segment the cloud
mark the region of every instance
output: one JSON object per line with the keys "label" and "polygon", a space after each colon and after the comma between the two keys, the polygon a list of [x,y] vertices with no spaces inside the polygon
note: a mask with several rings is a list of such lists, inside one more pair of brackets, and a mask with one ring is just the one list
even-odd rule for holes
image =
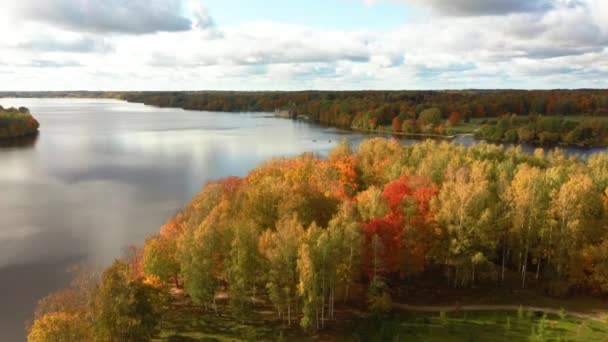
{"label": "cloud", "polygon": [[[14,5],[21,16],[26,19],[44,23],[70,30],[98,33],[120,33],[143,34],[164,31],[183,31],[190,30],[193,24],[191,20],[183,15],[184,4],[182,0],[81,0],[77,1],[67,0],[22,0],[18,4]],[[199,16],[197,20],[197,25],[205,25],[204,18]],[[212,23],[208,17],[206,24]]]}
{"label": "cloud", "polygon": [[[166,67],[189,67],[223,65],[256,65],[334,63],[340,61],[349,61],[357,63],[365,63],[369,62],[373,52],[368,42],[371,37],[366,34],[354,34],[347,32],[331,32],[294,25],[267,23],[251,23],[242,27],[226,29],[222,32],[222,39],[211,39],[203,33],[195,31],[179,34],[181,39],[176,39],[174,33],[143,37],[126,37],[121,45],[133,55],[146,47],[154,46],[153,52],[146,53],[147,65]],[[391,62],[398,63],[400,58],[388,55]]]}
{"label": "cloud", "polygon": [[51,60],[39,59],[35,59],[28,63],[20,66],[39,68],[56,68],[75,67],[79,67],[83,65],[79,62],[73,61],[63,61]]}
{"label": "cloud", "polygon": [[49,36],[39,35],[29,40],[17,44],[17,48],[38,52],[59,52],[82,53],[91,53],[95,52],[106,53],[112,51],[112,46],[103,39],[95,37],[82,37],[75,39],[59,39],[53,36]]}
{"label": "cloud", "polygon": [[[442,15],[455,16],[487,16],[506,15],[514,13],[528,13],[545,12],[553,8],[558,0],[397,0],[395,1],[422,7],[429,8],[434,12]],[[366,0],[367,4],[371,4],[383,1],[384,0]]]}
{"label": "cloud", "polygon": [[[3,50],[0,72],[7,72],[19,65],[17,76],[0,76],[6,87],[53,89],[63,89],[67,85],[76,89],[269,89],[428,88],[565,87],[608,85],[604,76],[608,73],[608,0],[502,1],[499,5],[487,7],[489,3],[498,4],[499,0],[477,1],[424,1],[432,12],[412,11],[401,26],[390,29],[369,29],[364,20],[355,30],[323,27],[311,23],[298,25],[260,19],[256,21],[235,21],[225,26],[217,25],[200,0],[162,1],[162,4],[181,3],[170,12],[189,21],[189,30],[160,30],[158,25],[149,26],[148,34],[107,34],[103,32],[72,28],[50,22],[23,18],[17,31],[0,19],[0,46]],[[422,0],[380,0],[406,3],[424,7]],[[150,11],[159,13],[159,0],[149,2]],[[140,0],[122,6],[131,7],[141,4]],[[136,33],[147,30],[123,30],[122,33]],[[89,0],[71,0],[79,5]],[[57,3],[69,0],[48,0]]]}
{"label": "cloud", "polygon": [[[434,10],[446,15],[469,16],[498,15],[503,15],[515,13],[528,13],[545,12],[555,5],[549,0],[424,0],[425,6],[429,6]],[[413,0],[417,3],[422,4],[423,0]]]}

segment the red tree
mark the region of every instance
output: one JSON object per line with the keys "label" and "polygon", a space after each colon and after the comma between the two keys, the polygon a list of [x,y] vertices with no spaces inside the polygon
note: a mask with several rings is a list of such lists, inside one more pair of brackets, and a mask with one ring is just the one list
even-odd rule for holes
{"label": "red tree", "polygon": [[385,217],[372,219],[364,225],[366,238],[366,248],[367,260],[371,260],[371,242],[374,235],[378,235],[384,248],[381,255],[385,272],[389,274],[396,274],[415,273],[423,270],[426,264],[426,256],[436,239],[436,232],[432,215],[430,211],[430,201],[437,193],[437,187],[428,177],[410,177],[405,175],[387,184],[383,190],[382,197],[389,207],[389,212]]}
{"label": "red tree", "polygon": [[450,115],[448,119],[449,124],[452,126],[456,125],[456,124],[460,123],[461,119],[461,115],[460,112],[456,111],[453,111]]}
{"label": "red tree", "polygon": [[392,119],[392,128],[393,132],[397,133],[401,132],[401,121],[398,116]]}

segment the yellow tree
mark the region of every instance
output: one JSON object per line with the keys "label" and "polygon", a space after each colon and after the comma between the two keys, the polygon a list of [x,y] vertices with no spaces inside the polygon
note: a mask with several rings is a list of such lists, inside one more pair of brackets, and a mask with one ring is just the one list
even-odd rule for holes
{"label": "yellow tree", "polygon": [[519,168],[511,184],[508,195],[508,200],[512,211],[513,225],[513,230],[517,237],[519,244],[519,257],[521,276],[521,283],[523,289],[526,283],[527,269],[532,244],[539,237],[539,233],[546,220],[548,201],[548,188],[546,185],[545,172],[538,168],[534,167],[530,167],[526,164],[522,164]]}
{"label": "yellow tree", "polygon": [[405,157],[405,153],[399,142],[394,139],[390,140],[382,138],[369,139],[360,144],[356,154],[359,162],[358,164],[361,171],[361,176],[364,183],[368,185],[380,185],[398,177],[402,172],[402,165]]}
{"label": "yellow tree", "polygon": [[62,312],[53,312],[36,319],[27,337],[27,342],[58,342],[81,341],[88,341],[92,340],[92,332],[90,323],[77,314]]}
{"label": "yellow tree", "polygon": [[554,234],[549,237],[551,247],[550,252],[551,260],[555,265],[557,274],[560,278],[568,273],[566,268],[574,253],[578,253],[583,246],[585,241],[592,231],[601,209],[600,205],[601,201],[599,194],[595,191],[592,179],[584,174],[578,173],[573,175],[557,190],[552,192],[549,212],[550,216],[550,224],[555,227]]}
{"label": "yellow tree", "polygon": [[494,250],[496,240],[490,230],[491,212],[489,200],[491,199],[488,189],[488,164],[476,161],[469,166],[456,168],[449,165],[443,185],[434,204],[436,212],[436,221],[446,229],[445,237],[447,245],[447,264],[454,268],[454,284],[474,283],[475,279],[475,271],[476,265],[484,261],[489,253]]}
{"label": "yellow tree", "polygon": [[[328,230],[330,236],[333,244],[333,249],[335,254],[337,278],[337,284],[343,291],[345,300],[349,299],[349,291],[360,268],[361,251],[363,242],[362,231],[359,218],[354,204],[349,202],[344,202],[339,211],[329,223]],[[332,294],[331,301],[332,305],[331,312],[333,315],[333,307],[335,288],[332,288]]]}
{"label": "yellow tree", "polygon": [[368,221],[374,218],[383,217],[387,214],[389,210],[388,206],[382,197],[382,190],[374,186],[371,186],[366,190],[358,194],[356,198],[356,203],[357,209],[362,221]]}

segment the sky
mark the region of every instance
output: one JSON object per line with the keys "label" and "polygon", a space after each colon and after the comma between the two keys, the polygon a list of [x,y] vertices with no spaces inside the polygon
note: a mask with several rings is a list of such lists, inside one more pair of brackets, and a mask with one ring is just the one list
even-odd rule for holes
{"label": "sky", "polygon": [[608,88],[608,0],[215,0],[0,0],[0,90],[292,90],[513,88],[522,89],[584,88]]}

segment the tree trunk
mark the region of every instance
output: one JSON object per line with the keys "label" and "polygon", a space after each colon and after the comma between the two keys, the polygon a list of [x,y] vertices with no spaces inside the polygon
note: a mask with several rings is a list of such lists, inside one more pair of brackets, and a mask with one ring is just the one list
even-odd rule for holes
{"label": "tree trunk", "polygon": [[325,275],[323,275],[322,280],[322,289],[321,293],[322,297],[321,310],[321,327],[324,327],[325,315],[325,304],[326,298]]}
{"label": "tree trunk", "polygon": [[472,279],[471,284],[474,285],[475,283],[475,264],[473,264],[472,267]]}
{"label": "tree trunk", "polygon": [[504,242],[503,245],[502,257],[501,274],[501,284],[504,284],[505,272],[506,253],[506,242]]}
{"label": "tree trunk", "polygon": [[536,280],[540,279],[539,278],[540,268],[542,260],[543,259],[539,258],[537,264],[536,276]]}
{"label": "tree trunk", "polygon": [[522,288],[525,288],[526,278],[527,271],[528,255],[529,254],[528,247],[528,242],[526,242],[526,246],[522,268]]}
{"label": "tree trunk", "polygon": [[345,293],[344,300],[345,304],[347,302],[349,298],[350,282],[349,280],[346,284],[345,289]]}
{"label": "tree trunk", "polygon": [[329,313],[329,318],[332,319],[333,319],[334,311],[334,288],[333,285],[330,289],[330,299],[329,306],[330,304]]}

